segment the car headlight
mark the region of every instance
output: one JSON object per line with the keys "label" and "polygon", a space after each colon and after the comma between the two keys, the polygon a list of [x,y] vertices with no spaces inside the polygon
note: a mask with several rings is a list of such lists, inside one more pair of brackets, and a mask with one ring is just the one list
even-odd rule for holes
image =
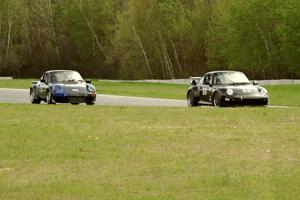
{"label": "car headlight", "polygon": [[92,85],[87,85],[87,91],[90,92],[95,93],[96,92],[96,88]]}
{"label": "car headlight", "polygon": [[227,89],[226,92],[227,95],[232,96],[233,94],[233,90],[231,89]]}
{"label": "car headlight", "polygon": [[269,92],[265,89],[263,87],[260,91],[260,93],[262,96],[266,96],[268,93]]}

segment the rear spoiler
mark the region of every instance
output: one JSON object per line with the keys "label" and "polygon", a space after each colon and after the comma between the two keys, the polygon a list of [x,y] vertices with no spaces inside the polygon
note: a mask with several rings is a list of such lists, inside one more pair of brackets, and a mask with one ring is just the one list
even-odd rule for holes
{"label": "rear spoiler", "polygon": [[201,78],[203,77],[190,77],[190,83],[191,85],[195,85],[199,83]]}

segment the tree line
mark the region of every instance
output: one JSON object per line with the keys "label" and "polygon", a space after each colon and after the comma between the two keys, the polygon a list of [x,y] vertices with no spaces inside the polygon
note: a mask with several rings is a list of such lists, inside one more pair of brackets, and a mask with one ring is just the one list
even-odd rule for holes
{"label": "tree line", "polygon": [[271,78],[300,78],[300,0],[294,0],[33,0],[0,0],[0,76],[8,75],[18,77],[37,77],[44,71],[50,69],[74,69],[80,71],[84,76],[98,78],[129,79],[140,79],[157,78],[161,79],[180,78],[191,76],[198,76],[207,71],[224,69],[244,71],[249,77],[258,79]]}

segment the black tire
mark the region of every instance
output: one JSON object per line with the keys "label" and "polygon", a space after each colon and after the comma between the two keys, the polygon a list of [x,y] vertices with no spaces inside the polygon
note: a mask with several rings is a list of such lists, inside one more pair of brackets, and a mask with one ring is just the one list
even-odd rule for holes
{"label": "black tire", "polygon": [[70,103],[73,105],[79,105],[79,103]]}
{"label": "black tire", "polygon": [[213,96],[212,103],[213,106],[216,107],[221,107],[222,105],[221,99],[221,95],[217,92],[215,92]]}
{"label": "black tire", "polygon": [[187,95],[187,103],[189,107],[194,107],[198,106],[198,99],[196,99],[192,91],[189,91]]}
{"label": "black tire", "polygon": [[86,104],[89,105],[95,105],[95,102],[91,102],[87,101]]}
{"label": "black tire", "polygon": [[32,104],[40,104],[41,103],[41,99],[37,97],[34,90],[32,88],[30,91],[30,99]]}
{"label": "black tire", "polygon": [[47,104],[55,104],[55,101],[53,100],[51,92],[48,90],[46,94],[46,100]]}

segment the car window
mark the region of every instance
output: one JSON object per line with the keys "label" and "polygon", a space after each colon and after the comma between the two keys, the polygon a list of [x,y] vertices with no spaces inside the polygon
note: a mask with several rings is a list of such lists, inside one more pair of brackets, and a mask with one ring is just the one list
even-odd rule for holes
{"label": "car window", "polygon": [[203,82],[204,85],[208,85],[212,84],[212,76],[213,75],[209,74],[205,76]]}
{"label": "car window", "polygon": [[41,76],[40,80],[45,80],[45,73]]}
{"label": "car window", "polygon": [[52,83],[58,83],[75,82],[83,82],[83,80],[81,76],[78,72],[74,71],[58,71],[50,73],[49,81]]}
{"label": "car window", "polygon": [[48,73],[44,73],[41,79],[41,80],[45,80],[45,82],[48,82],[47,77],[48,79]]}
{"label": "car window", "polygon": [[216,84],[220,85],[221,84],[250,84],[250,82],[246,76],[242,73],[240,72],[221,72],[219,73],[215,73],[213,79],[213,83]]}
{"label": "car window", "polygon": [[203,76],[199,81],[199,84],[203,84],[204,78]]}
{"label": "car window", "polygon": [[50,83],[50,76],[47,72],[45,79],[47,83]]}
{"label": "car window", "polygon": [[217,74],[214,74],[213,79],[213,83],[214,85],[218,85],[222,82],[222,78],[219,73],[215,73]]}

